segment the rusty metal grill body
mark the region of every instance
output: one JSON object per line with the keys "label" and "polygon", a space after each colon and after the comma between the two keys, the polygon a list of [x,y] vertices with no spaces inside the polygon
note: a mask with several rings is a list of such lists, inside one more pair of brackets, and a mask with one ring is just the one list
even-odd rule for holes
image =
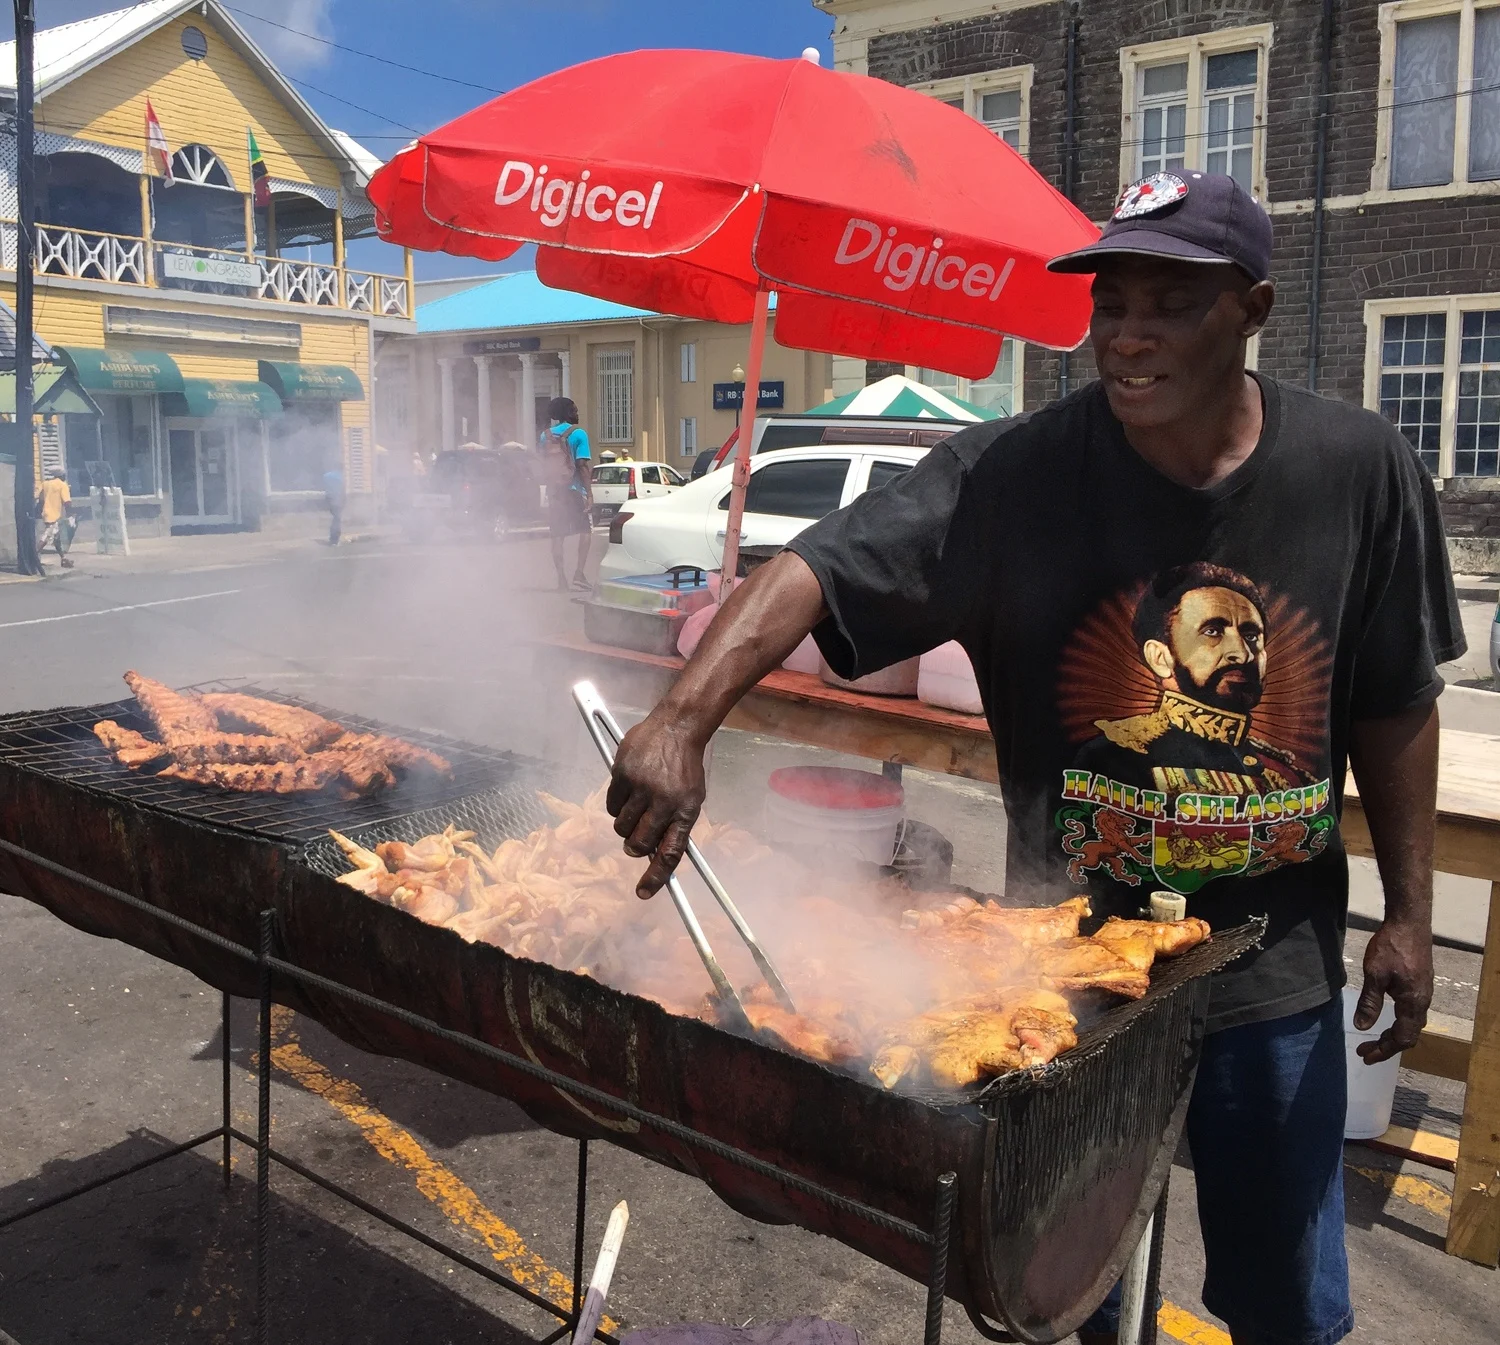
{"label": "rusty metal grill body", "polygon": [[[1006,1076],[964,1096],[902,1096],[551,966],[518,959],[368,899],[332,879],[345,868],[324,833],[329,825],[366,841],[415,837],[453,821],[492,843],[550,820],[536,798],[536,763],[323,711],[351,728],[400,733],[465,763],[446,800],[386,794],[370,818],[370,801],[303,800],[260,821],[212,811],[224,797],[213,791],[151,793],[145,782],[126,782],[88,730],[98,717],[121,717],[116,706],[0,719],[0,811],[6,839],[248,946],[256,946],[258,911],[278,912],[282,959],[568,1076],[920,1227],[929,1225],[937,1176],[956,1171],[960,1196],[946,1292],[1031,1342],[1058,1340],[1073,1330],[1112,1285],[1158,1199],[1181,1129],[1201,1044],[1211,971],[1252,943],[1258,930],[1233,931],[1159,968],[1146,998],[1105,1011],[1085,1029],[1077,1048],[1042,1070]],[[794,1223],[834,1238],[922,1282],[931,1272],[922,1249],[906,1238],[743,1166],[566,1094],[493,1059],[306,983],[278,983],[274,996],[364,1049],[403,1057],[514,1100],[544,1127],[575,1137],[604,1139],[706,1181],[729,1205],[763,1221]],[[0,881],[85,931],[121,939],[181,966],[231,994],[255,996],[256,972],[242,960],[31,863],[0,860]]]}

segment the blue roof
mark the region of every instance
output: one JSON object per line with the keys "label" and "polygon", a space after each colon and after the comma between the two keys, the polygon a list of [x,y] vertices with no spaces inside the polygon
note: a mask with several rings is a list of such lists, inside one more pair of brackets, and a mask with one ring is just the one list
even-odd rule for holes
{"label": "blue roof", "polygon": [[541,283],[534,270],[505,273],[486,283],[419,305],[415,314],[419,333],[522,328],[655,316],[651,311],[630,307],[570,291],[551,288]]}

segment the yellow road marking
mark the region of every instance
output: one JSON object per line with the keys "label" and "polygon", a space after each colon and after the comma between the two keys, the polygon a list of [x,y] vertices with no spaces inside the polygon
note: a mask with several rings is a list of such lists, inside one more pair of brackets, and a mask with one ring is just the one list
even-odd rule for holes
{"label": "yellow road marking", "polygon": [[[510,1277],[562,1307],[571,1304],[573,1288],[571,1278],[553,1268],[527,1248],[519,1233],[494,1214],[468,1185],[429,1155],[417,1139],[372,1107],[356,1084],[337,1077],[302,1050],[294,1026],[294,1013],[288,1008],[273,1006],[272,1023],[275,1042],[271,1051],[273,1065],[292,1077],[306,1090],[320,1096],[356,1127],[378,1154],[413,1174],[418,1190],[438,1207],[452,1224],[464,1226],[477,1235]],[[618,1323],[606,1317],[601,1326],[611,1332],[618,1330]]]}
{"label": "yellow road marking", "polygon": [[1158,1311],[1158,1327],[1182,1345],[1232,1345],[1231,1337],[1225,1332],[1176,1305],[1166,1301]]}
{"label": "yellow road marking", "polygon": [[1383,1185],[1395,1195],[1444,1219],[1448,1218],[1451,1212],[1452,1200],[1451,1195],[1436,1185],[1419,1178],[1379,1169],[1346,1164],[1347,1168],[1378,1185]]}

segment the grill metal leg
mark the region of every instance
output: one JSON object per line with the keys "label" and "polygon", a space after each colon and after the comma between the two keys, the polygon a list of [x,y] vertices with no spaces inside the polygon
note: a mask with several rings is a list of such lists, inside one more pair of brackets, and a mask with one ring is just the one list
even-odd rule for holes
{"label": "grill metal leg", "polygon": [[222,1178],[225,1191],[229,1192],[231,1180],[231,1127],[232,1123],[231,1104],[231,996],[225,991],[222,995],[222,1016],[221,1027],[222,1049]]}
{"label": "grill metal leg", "polygon": [[931,1275],[929,1280],[924,1340],[924,1345],[940,1345],[952,1219],[956,1193],[956,1173],[949,1172],[938,1178],[933,1231]]}
{"label": "grill metal leg", "polygon": [[1121,1312],[1118,1336],[1119,1345],[1156,1345],[1159,1284],[1165,1233],[1165,1220],[1168,1194],[1165,1183],[1156,1209],[1126,1267],[1121,1282]]}
{"label": "grill metal leg", "polygon": [[575,1330],[580,1317],[583,1294],[582,1284],[588,1175],[588,1140],[583,1138],[579,1142],[576,1193],[573,1280],[570,1324]]}
{"label": "grill metal leg", "polygon": [[271,972],[269,960],[273,952],[275,913],[272,909],[260,912],[259,965],[260,1008],[259,1013],[258,1102],[255,1245],[257,1332],[258,1345],[270,1345],[269,1298],[269,1186],[270,1164],[271,1002]]}

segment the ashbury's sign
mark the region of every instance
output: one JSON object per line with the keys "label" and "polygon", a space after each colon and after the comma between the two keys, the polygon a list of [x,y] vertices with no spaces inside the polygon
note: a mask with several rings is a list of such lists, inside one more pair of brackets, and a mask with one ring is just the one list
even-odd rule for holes
{"label": "ashbury's sign", "polygon": [[169,278],[250,288],[258,287],[263,279],[260,264],[201,256],[189,253],[165,251],[161,255],[163,275]]}

